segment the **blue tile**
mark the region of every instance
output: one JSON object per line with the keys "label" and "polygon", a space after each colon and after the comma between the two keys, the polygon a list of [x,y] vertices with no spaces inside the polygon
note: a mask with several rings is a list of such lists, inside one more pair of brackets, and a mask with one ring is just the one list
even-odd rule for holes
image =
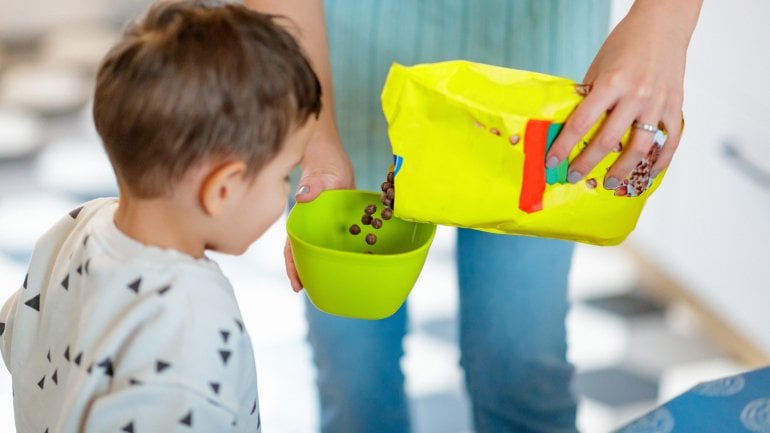
{"label": "blue tile", "polygon": [[574,387],[577,394],[591,399],[610,407],[616,408],[632,404],[656,400],[658,393],[658,385],[657,381],[625,369],[621,367],[610,367],[577,373],[575,380]]}
{"label": "blue tile", "polygon": [[635,317],[657,315],[662,315],[665,311],[665,306],[656,300],[646,295],[636,292],[623,293],[598,297],[588,298],[582,301],[585,304],[614,314],[633,319]]}
{"label": "blue tile", "polygon": [[456,320],[453,316],[452,318],[439,319],[427,321],[423,323],[419,326],[419,329],[432,337],[436,338],[445,342],[452,344],[457,344],[458,338],[458,331],[457,327],[458,325]]}
{"label": "blue tile", "polygon": [[413,433],[460,433],[472,431],[469,405],[466,399],[453,393],[438,393],[418,397],[411,402],[413,427]]}

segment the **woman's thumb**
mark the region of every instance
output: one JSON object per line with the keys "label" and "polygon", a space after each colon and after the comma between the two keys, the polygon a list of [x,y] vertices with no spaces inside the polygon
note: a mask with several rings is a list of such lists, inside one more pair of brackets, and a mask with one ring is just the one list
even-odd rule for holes
{"label": "woman's thumb", "polygon": [[299,181],[297,190],[295,194],[295,198],[297,202],[306,202],[311,201],[317,197],[323,190],[332,188],[333,186],[326,184],[321,176],[311,176],[313,175],[304,177]]}

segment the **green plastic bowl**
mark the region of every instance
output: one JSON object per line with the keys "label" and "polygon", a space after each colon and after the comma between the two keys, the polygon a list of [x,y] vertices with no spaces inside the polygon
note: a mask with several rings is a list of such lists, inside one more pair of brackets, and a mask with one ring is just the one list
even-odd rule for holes
{"label": "green plastic bowl", "polygon": [[[354,190],[328,190],[321,193],[315,200],[305,203],[298,203],[292,208],[287,221],[287,230],[298,274],[308,296],[314,305],[322,311],[339,316],[364,319],[380,319],[392,315],[402,305],[415,283],[420,273],[436,231],[436,225],[410,222],[394,217],[390,220],[384,220],[380,230],[360,222],[367,204],[374,204],[378,207],[373,217],[379,217],[383,207],[378,193]],[[365,239],[366,233],[374,233],[378,238],[374,245],[366,244]],[[350,234],[349,229],[352,224],[358,224],[362,230],[358,235]]]}

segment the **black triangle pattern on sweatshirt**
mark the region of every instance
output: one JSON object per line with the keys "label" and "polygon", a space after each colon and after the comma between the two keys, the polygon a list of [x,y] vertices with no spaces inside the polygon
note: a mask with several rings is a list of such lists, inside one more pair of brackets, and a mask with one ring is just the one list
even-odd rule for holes
{"label": "black triangle pattern on sweatshirt", "polygon": [[39,294],[25,302],[25,306],[26,305],[35,310],[38,311],[40,310],[40,296]]}
{"label": "black triangle pattern on sweatshirt", "polygon": [[0,336],[2,336],[5,330],[5,324],[4,322],[0,322]]}
{"label": "black triangle pattern on sweatshirt", "polygon": [[130,422],[121,429],[122,432],[129,433],[134,433],[134,427],[133,422],[134,421]]}
{"label": "black triangle pattern on sweatshirt", "polygon": [[23,284],[23,288],[26,289],[27,289],[28,281],[28,274],[26,274],[25,277]]}
{"label": "black triangle pattern on sweatshirt", "polygon": [[219,353],[222,359],[224,365],[227,365],[227,363],[231,354],[231,352],[227,350],[219,350]]}
{"label": "black triangle pattern on sweatshirt", "polygon": [[69,274],[67,274],[63,280],[61,284],[64,289],[67,290],[68,290],[69,282]]}
{"label": "black triangle pattern on sweatshirt", "polygon": [[156,360],[156,373],[160,373],[162,372],[171,366],[171,364],[162,360]]}
{"label": "black triangle pattern on sweatshirt", "polygon": [[103,360],[103,361],[96,365],[100,367],[104,368],[104,374],[108,376],[113,376],[114,372],[112,360],[108,357]]}
{"label": "black triangle pattern on sweatshirt", "polygon": [[192,411],[189,411],[184,417],[179,420],[179,423],[187,426],[192,428],[193,424]]}
{"label": "black triangle pattern on sweatshirt", "polygon": [[140,293],[139,292],[139,288],[141,283],[141,277],[135,280],[127,285],[128,288],[136,294]]}
{"label": "black triangle pattern on sweatshirt", "polygon": [[74,219],[76,219],[83,207],[84,206],[81,206],[69,212],[69,215]]}

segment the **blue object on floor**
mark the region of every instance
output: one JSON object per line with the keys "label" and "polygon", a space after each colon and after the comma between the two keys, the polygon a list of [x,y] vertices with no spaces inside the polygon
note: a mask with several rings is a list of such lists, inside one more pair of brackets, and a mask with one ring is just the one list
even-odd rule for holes
{"label": "blue object on floor", "polygon": [[720,379],[699,384],[687,391],[616,431],[618,433],[761,433],[770,432],[770,366]]}

